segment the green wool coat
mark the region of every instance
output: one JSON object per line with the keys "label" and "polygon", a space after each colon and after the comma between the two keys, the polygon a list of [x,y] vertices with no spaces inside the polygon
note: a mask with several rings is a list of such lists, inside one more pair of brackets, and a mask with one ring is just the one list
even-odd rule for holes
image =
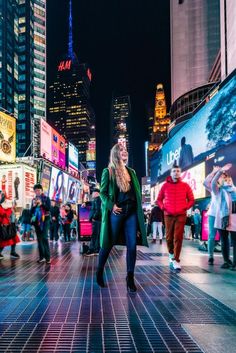
{"label": "green wool coat", "polygon": [[[110,225],[110,214],[112,210],[115,203],[115,195],[117,194],[118,188],[114,176],[110,174],[109,169],[105,168],[103,171],[101,180],[100,195],[102,202],[102,219],[100,237],[100,246],[103,248],[108,248],[114,245],[125,245],[125,238],[123,232],[121,233],[119,238],[117,244],[113,244],[111,236]],[[137,215],[138,223],[137,244],[149,247],[148,246],[146,231],[143,212],[141,202],[141,196],[140,187],[135,171],[132,169],[127,167],[129,173],[133,184],[137,202]]]}

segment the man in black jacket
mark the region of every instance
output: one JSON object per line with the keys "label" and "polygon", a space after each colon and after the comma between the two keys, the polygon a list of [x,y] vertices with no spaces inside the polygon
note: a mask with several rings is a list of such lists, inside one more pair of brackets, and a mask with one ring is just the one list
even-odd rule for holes
{"label": "man in black jacket", "polygon": [[90,213],[90,221],[92,221],[92,235],[88,252],[84,256],[89,256],[98,255],[100,247],[100,241],[99,243],[100,238],[101,218],[101,207],[100,190],[98,189],[94,189],[93,192],[92,199],[93,197],[92,205]]}
{"label": "man in black jacket", "polygon": [[32,201],[31,210],[32,220],[31,218],[32,223],[35,227],[37,237],[39,254],[39,258],[38,263],[42,263],[46,261],[47,265],[51,263],[50,256],[50,251],[48,239],[48,235],[50,224],[50,211],[51,205],[50,198],[43,194],[43,189],[41,184],[35,184],[34,187],[35,197]]}
{"label": "man in black jacket", "polygon": [[58,241],[59,237],[58,235],[59,223],[60,210],[58,206],[57,207],[56,202],[55,200],[51,200],[51,204],[50,213],[51,217],[50,228],[50,239],[52,242],[55,238],[56,243]]}

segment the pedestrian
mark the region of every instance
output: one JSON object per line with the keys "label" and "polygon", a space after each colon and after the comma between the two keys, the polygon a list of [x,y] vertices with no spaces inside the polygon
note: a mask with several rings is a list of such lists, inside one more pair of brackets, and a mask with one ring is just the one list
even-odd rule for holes
{"label": "pedestrian", "polygon": [[71,231],[71,235],[73,240],[76,240],[78,235],[78,217],[75,210],[72,210],[73,214],[73,219],[70,227]]}
{"label": "pedestrian", "polygon": [[31,217],[32,215],[31,221],[35,228],[35,233],[36,231],[38,245],[39,255],[38,263],[42,263],[46,261],[47,265],[51,263],[50,255],[50,251],[48,239],[48,235],[50,226],[50,211],[51,205],[50,198],[43,193],[43,189],[41,184],[38,183],[34,185],[33,189],[35,193],[35,197],[32,201],[31,208]]}
{"label": "pedestrian", "polygon": [[92,234],[90,243],[88,251],[85,254],[85,256],[91,256],[96,255],[99,253],[100,245],[100,239],[101,217],[101,204],[100,191],[97,187],[93,190],[92,197],[92,204],[89,218],[92,223]]}
{"label": "pedestrian", "polygon": [[14,206],[10,207],[9,206],[6,201],[5,195],[1,190],[0,193],[0,260],[4,259],[4,255],[2,253],[3,249],[8,246],[11,246],[11,250],[10,254],[11,258],[18,259],[21,257],[16,253],[16,244],[21,241],[20,240],[18,235],[17,235],[15,222],[12,220],[15,218],[14,215],[15,211]]}
{"label": "pedestrian", "polygon": [[163,212],[159,206],[155,204],[151,211],[150,220],[152,231],[152,236],[153,238],[152,243],[156,244],[157,232],[159,236],[159,240],[160,244],[162,244],[163,234]]}
{"label": "pedestrian", "polygon": [[30,206],[31,205],[27,204],[25,209],[23,209],[21,217],[21,229],[23,233],[22,238],[22,240],[26,240],[28,241],[30,240],[31,230],[31,217]]}
{"label": "pedestrian", "polygon": [[194,239],[198,239],[200,238],[201,226],[201,219],[200,210],[196,208],[194,211],[193,220],[194,218]]}
{"label": "pedestrian", "polygon": [[207,212],[208,218],[208,248],[208,256],[209,254],[208,262],[209,266],[214,264],[214,257],[215,239],[217,231],[218,230],[214,227],[216,212],[217,205],[215,193],[212,190],[212,180],[213,178],[219,170],[221,168],[218,166],[214,166],[212,171],[206,178],[203,183],[203,184],[207,190],[211,193],[211,200],[210,205]]}
{"label": "pedestrian", "polygon": [[[216,200],[216,204],[215,221],[214,226],[218,231],[220,235],[222,252],[224,262],[221,268],[230,268],[235,271],[236,269],[236,188],[233,184],[232,179],[227,172],[233,165],[229,163],[219,169],[213,178],[211,184],[213,194],[214,193]],[[231,240],[233,248],[233,263],[230,259],[230,255],[229,232],[231,236]]]}
{"label": "pedestrian", "polygon": [[[120,244],[126,244],[127,248],[126,260],[127,266],[127,273],[126,282],[128,291],[133,292],[137,290],[134,280],[134,273],[136,257],[137,234],[140,245],[148,246],[143,212],[142,208],[140,186],[135,171],[127,166],[128,158],[128,153],[125,147],[120,144],[115,144],[111,150],[110,155],[110,162],[107,168],[103,170],[101,182],[100,195],[102,202],[102,220],[100,236],[100,244],[101,248],[99,254],[99,261],[96,276],[97,282],[101,287],[105,286],[103,277],[104,267],[113,245]],[[140,233],[138,235],[138,229]]]}
{"label": "pedestrian", "polygon": [[191,214],[191,231],[192,241],[194,238],[195,231],[194,216],[194,211],[192,211]]}
{"label": "pedestrian", "polygon": [[184,230],[184,234],[186,239],[190,239],[191,231],[191,221],[192,223],[191,217],[192,219],[191,214],[188,214],[186,220]]}
{"label": "pedestrian", "polygon": [[64,216],[63,220],[62,218],[63,228],[65,242],[67,242],[71,240],[71,224],[73,220],[74,215],[72,209],[71,205],[70,203],[66,203],[64,210],[65,211]]}
{"label": "pedestrian", "polygon": [[158,205],[164,212],[164,216],[166,231],[166,237],[167,245],[169,253],[169,259],[170,265],[173,269],[177,270],[181,270],[180,259],[180,255],[182,247],[184,228],[186,220],[186,211],[192,207],[194,203],[194,198],[192,190],[189,185],[181,180],[181,168],[175,164],[174,164],[171,170],[170,176],[167,177],[166,181],[161,188],[157,200]]}
{"label": "pedestrian", "polygon": [[51,215],[50,224],[50,239],[51,241],[55,240],[57,242],[59,238],[58,234],[59,226],[59,222],[60,210],[58,206],[57,205],[55,200],[51,200],[50,217]]}

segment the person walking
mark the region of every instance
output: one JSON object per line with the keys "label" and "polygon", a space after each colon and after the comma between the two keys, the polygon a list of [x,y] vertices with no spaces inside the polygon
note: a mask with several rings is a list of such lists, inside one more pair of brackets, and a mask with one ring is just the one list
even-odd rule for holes
{"label": "person walking", "polygon": [[23,234],[22,236],[22,240],[26,240],[28,241],[30,240],[31,230],[31,217],[30,206],[31,205],[27,204],[25,209],[23,209],[21,217],[21,225]]}
{"label": "person walking", "polygon": [[86,256],[91,256],[96,255],[99,253],[100,245],[100,239],[101,217],[101,205],[100,190],[96,188],[96,189],[93,190],[92,196],[93,200],[92,201],[92,205],[90,213],[90,220],[92,223],[92,235],[89,247],[89,249],[85,255]]}
{"label": "person walking", "polygon": [[[213,178],[211,183],[212,191],[216,198],[216,206],[215,221],[214,226],[220,234],[222,254],[224,261],[223,265],[220,267],[226,269],[230,268],[235,271],[236,269],[236,188],[233,184],[232,179],[227,172],[233,165],[229,163],[219,169]],[[231,236],[231,240],[233,248],[233,263],[230,259],[230,255],[229,232]]]}
{"label": "person walking", "polygon": [[50,211],[51,205],[50,198],[43,194],[43,189],[41,184],[36,183],[33,188],[35,193],[35,197],[32,201],[31,208],[31,217],[32,215],[31,221],[35,228],[35,231],[37,236],[39,255],[38,263],[42,263],[46,261],[47,265],[51,263],[50,255],[50,251],[48,239],[48,235],[50,226]]}
{"label": "person walking", "polygon": [[163,234],[163,212],[159,206],[155,204],[151,211],[150,220],[152,231],[152,236],[153,238],[152,243],[156,244],[157,232],[159,236],[159,240],[160,244],[162,244]]}
{"label": "person walking", "polygon": [[74,216],[71,205],[70,203],[66,203],[64,210],[65,211],[64,216],[63,220],[62,218],[63,228],[65,242],[70,242],[71,238],[71,224],[73,220]]}
{"label": "person walking", "polygon": [[174,165],[171,170],[170,176],[167,177],[166,181],[161,188],[157,200],[158,205],[164,212],[164,216],[166,231],[166,238],[169,255],[170,266],[177,270],[181,270],[180,259],[180,255],[182,247],[184,228],[186,220],[186,211],[192,207],[194,203],[194,198],[192,190],[189,185],[181,180],[181,169],[178,165]]}
{"label": "person walking", "polygon": [[51,241],[55,240],[57,242],[59,238],[58,232],[59,228],[59,222],[60,210],[58,206],[57,207],[56,202],[55,200],[51,200],[51,204],[50,213],[51,217],[50,222],[50,239]]}
{"label": "person walking", "polygon": [[203,184],[207,190],[211,193],[211,199],[209,208],[207,212],[208,218],[208,254],[209,258],[208,259],[208,264],[213,266],[214,262],[214,257],[215,239],[217,231],[217,230],[214,226],[217,206],[215,193],[212,190],[212,180],[213,178],[220,169],[220,167],[218,166],[214,166],[212,172],[208,175],[207,176],[203,183]]}
{"label": "person walking", "polygon": [[0,192],[0,260],[4,259],[4,255],[2,253],[3,249],[8,246],[11,246],[11,250],[10,254],[11,258],[18,259],[20,258],[19,254],[16,253],[16,244],[20,242],[19,236],[17,235],[15,222],[14,221],[15,215],[14,217],[15,210],[13,205],[13,207],[9,207],[6,201],[5,195],[1,190]]}
{"label": "person walking", "polygon": [[96,279],[99,286],[104,287],[105,285],[103,275],[105,265],[113,245],[120,244],[126,244],[127,248],[126,260],[127,268],[127,272],[126,283],[128,291],[133,292],[137,290],[134,280],[134,273],[136,258],[136,247],[138,239],[140,245],[148,246],[144,218],[141,201],[141,195],[140,186],[135,171],[127,166],[128,158],[128,153],[125,147],[120,144],[115,144],[111,150],[110,155],[110,164],[103,171],[101,180],[100,195],[102,202],[102,220],[100,236],[100,247],[98,268],[96,274]]}
{"label": "person walking", "polygon": [[193,217],[194,221],[194,239],[198,239],[200,238],[201,226],[201,219],[200,210],[195,208]]}

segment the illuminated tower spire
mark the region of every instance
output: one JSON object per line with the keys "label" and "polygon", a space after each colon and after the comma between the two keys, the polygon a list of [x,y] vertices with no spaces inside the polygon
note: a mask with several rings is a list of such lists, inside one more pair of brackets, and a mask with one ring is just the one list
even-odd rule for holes
{"label": "illuminated tower spire", "polygon": [[68,54],[70,58],[73,58],[74,54],[73,49],[73,36],[72,29],[73,31],[72,26],[72,0],[69,0],[69,30],[68,47]]}

